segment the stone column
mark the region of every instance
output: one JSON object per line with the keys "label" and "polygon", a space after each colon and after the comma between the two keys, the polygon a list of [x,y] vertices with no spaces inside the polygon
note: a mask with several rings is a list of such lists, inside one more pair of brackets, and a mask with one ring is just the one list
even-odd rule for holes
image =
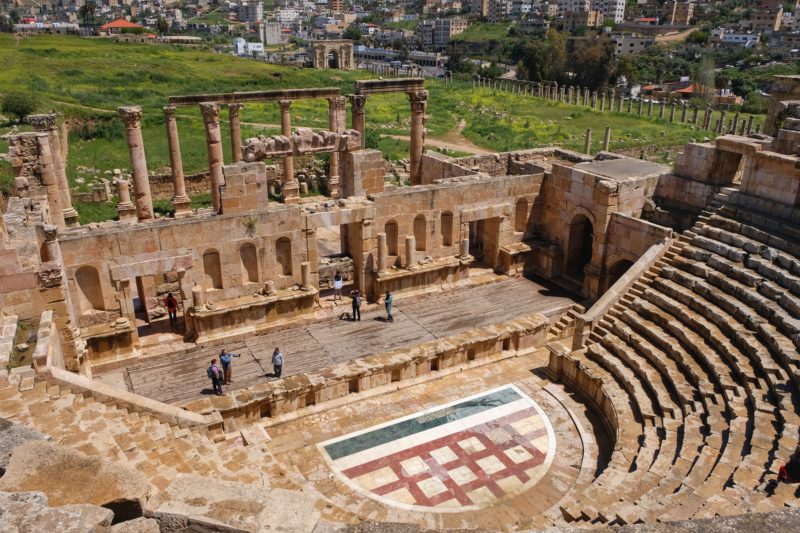
{"label": "stone column", "polygon": [[609,94],[609,110],[613,112],[614,110],[615,103],[616,93],[614,89],[610,89]]}
{"label": "stone column", "polygon": [[[336,133],[340,133],[345,130],[346,110],[346,100],[344,96],[328,97],[329,107],[329,129]],[[329,176],[328,187],[329,193],[332,198],[338,198],[339,194],[340,170],[340,154],[335,151],[330,154],[329,167]]]}
{"label": "stone column", "polygon": [[548,83],[545,87],[545,96],[544,94],[545,99],[549,99],[550,97],[550,86]]}
{"label": "stone column", "polygon": [[761,129],[761,125],[760,123],[756,123],[755,128],[755,134],[759,134]]}
{"label": "stone column", "polygon": [[377,270],[378,274],[383,274],[386,270],[386,258],[387,254],[386,237],[386,233],[379,232],[381,233],[377,233]]}
{"label": "stone column", "polygon": [[[284,203],[294,203],[299,197],[299,187],[295,177],[293,161],[293,156],[285,156],[283,159],[283,169],[282,186]],[[292,100],[279,100],[281,116],[281,135],[290,138],[292,137],[290,111]]]}
{"label": "stone column", "polygon": [[650,117],[652,116],[654,101],[652,97],[649,99],[648,106],[648,117]]}
{"label": "stone column", "polygon": [[361,134],[361,147],[365,149],[365,105],[367,97],[366,95],[350,95],[351,109],[351,128],[357,131]]}
{"label": "stone column", "polygon": [[661,102],[660,100],[659,119],[663,119],[664,117],[665,110],[666,106],[666,101],[662,100]]}
{"label": "stone column", "polygon": [[683,102],[681,108],[681,113],[680,122],[685,124],[687,115],[688,107],[686,103],[687,102]]}
{"label": "stone column", "polygon": [[587,128],[585,135],[584,149],[584,153],[586,154],[590,154],[591,146],[592,131],[591,128]]}
{"label": "stone column", "polygon": [[606,95],[605,91],[601,91],[600,96],[600,110],[601,112],[605,110],[606,100]]}
{"label": "stone column", "polygon": [[710,107],[706,107],[705,111],[704,112],[703,125],[703,129],[705,130],[709,130],[711,122],[712,110]]}
{"label": "stone column", "polygon": [[235,163],[241,161],[242,157],[241,138],[240,119],[239,112],[244,106],[244,104],[238,103],[230,103],[228,107],[231,142],[232,162]]}
{"label": "stone column", "polygon": [[620,94],[618,98],[618,105],[617,112],[619,113],[623,113],[624,101],[625,100],[624,95]]}
{"label": "stone column", "polygon": [[72,206],[71,201],[71,194],[65,167],[65,159],[63,155],[62,146],[59,136],[57,121],[57,117],[55,113],[48,114],[31,115],[26,118],[33,126],[36,132],[47,133],[54,170],[56,176],[59,196],[64,222],[66,226],[74,226],[78,224],[78,214]]}
{"label": "stone column", "polygon": [[691,123],[696,126],[697,126],[697,122],[699,113],[699,108],[695,106],[692,110],[692,114]]}
{"label": "stone column", "polygon": [[732,134],[736,134],[737,127],[739,122],[740,114],[739,112],[736,112],[733,119],[732,123],[731,132]]}
{"label": "stone column", "polygon": [[136,212],[138,220],[154,220],[154,214],[146,160],[141,129],[141,107],[137,106],[118,107],[118,110],[125,124],[125,133],[130,155]]}
{"label": "stone column", "polygon": [[306,291],[311,289],[310,262],[306,261],[300,263],[301,269],[301,282],[300,289]]}
{"label": "stone column", "polygon": [[573,103],[574,99],[574,88],[573,86],[569,86],[567,90],[567,102],[571,104]]}
{"label": "stone column", "polygon": [[135,212],[136,210],[130,198],[129,185],[127,181],[120,179],[115,181],[118,199],[117,212],[120,220],[123,220],[135,218]]}
{"label": "stone column", "polygon": [[468,259],[469,257],[469,238],[467,237],[468,238],[463,238],[460,242],[460,259]]}
{"label": "stone column", "polygon": [[565,99],[566,89],[563,85],[560,89],[560,101],[561,103],[565,103]]}
{"label": "stone column", "polygon": [[598,101],[598,96],[597,91],[593,91],[592,93],[591,102],[591,106],[593,109],[597,109]]}
{"label": "stone column", "polygon": [[674,119],[676,110],[676,106],[675,102],[673,102],[671,103],[669,119],[670,122],[674,122]]}
{"label": "stone column", "polygon": [[746,132],[749,136],[752,132],[752,128],[754,117],[753,115],[750,115],[747,121],[747,125]]}
{"label": "stone column", "polygon": [[717,133],[720,134],[722,133],[724,127],[726,111],[725,112],[724,110],[720,112],[720,116],[717,128]]}
{"label": "stone column", "polygon": [[421,171],[421,164],[424,151],[425,137],[425,115],[427,107],[428,92],[424,90],[408,93],[411,109],[410,148],[410,182],[412,186],[421,184],[422,180]]}
{"label": "stone column", "polygon": [[191,215],[190,200],[186,192],[179,138],[175,114],[176,108],[173,106],[167,106],[163,108],[166,120],[167,137],[174,191],[174,195],[172,201],[175,211],[175,218]]}
{"label": "stone column", "polygon": [[608,151],[610,143],[611,131],[610,125],[605,127],[603,146],[603,151]]}
{"label": "stone column", "polygon": [[407,269],[411,269],[415,263],[415,256],[416,252],[415,247],[416,247],[414,235],[405,235],[405,244],[406,266]]}
{"label": "stone column", "polygon": [[223,150],[221,140],[221,133],[219,119],[219,104],[215,102],[209,103],[201,103],[200,108],[204,120],[208,155],[212,202],[215,212],[220,213],[221,207],[220,188],[224,182],[224,176],[222,171],[223,161]]}
{"label": "stone column", "polygon": [[716,123],[714,130],[715,131],[719,134],[721,131],[723,127],[723,122],[722,118],[717,118]]}
{"label": "stone column", "polygon": [[739,135],[741,136],[745,136],[746,128],[747,125],[745,120],[742,120],[739,127]]}
{"label": "stone column", "polygon": [[633,98],[632,96],[627,99],[627,113],[632,113],[633,105]]}
{"label": "stone column", "polygon": [[584,99],[583,103],[584,107],[589,105],[590,97],[589,87],[584,87],[583,90]]}

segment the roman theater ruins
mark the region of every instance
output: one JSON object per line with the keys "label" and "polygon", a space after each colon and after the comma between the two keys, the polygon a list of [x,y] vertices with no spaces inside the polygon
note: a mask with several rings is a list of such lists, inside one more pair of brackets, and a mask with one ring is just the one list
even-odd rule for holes
{"label": "roman theater ruins", "polygon": [[[14,445],[0,445],[0,525],[25,531],[358,531],[368,521],[372,531],[480,530],[510,531],[645,524],[712,519],[712,525],[758,530],[752,523],[798,527],[798,484],[777,482],[778,470],[798,448],[800,413],[800,77],[784,76],[770,106],[768,134],[726,135],[685,145],[673,168],[605,151],[589,155],[555,147],[453,158],[424,149],[428,91],[418,78],[356,81],[352,95],[327,87],[171,97],[163,109],[170,159],[174,216],[157,216],[138,106],[119,107],[133,172],[112,184],[118,220],[79,226],[65,169],[67,158],[54,114],[28,117],[35,131],[8,136],[16,186],[0,219],[0,428]],[[379,151],[365,148],[366,101],[391,93],[407,94],[410,114],[409,185],[386,179],[390,169]],[[213,206],[193,210],[181,161],[180,115],[202,116],[208,155],[206,189]],[[281,135],[241,139],[240,109],[255,103],[280,107]],[[329,105],[328,130],[292,128],[292,103],[315,98]],[[222,396],[213,395],[205,367],[225,349],[240,355]],[[313,189],[297,169],[308,156],[324,157],[329,167]],[[179,300],[177,327],[171,329],[163,306],[168,292]],[[351,289],[363,294],[362,321],[350,321]],[[333,300],[332,279],[337,270],[344,276],[344,300]],[[286,355],[282,378],[272,376],[273,348]],[[382,298],[394,293],[394,322],[386,323]],[[222,139],[223,120],[229,121],[230,143]],[[31,364],[11,365],[26,353]]]}

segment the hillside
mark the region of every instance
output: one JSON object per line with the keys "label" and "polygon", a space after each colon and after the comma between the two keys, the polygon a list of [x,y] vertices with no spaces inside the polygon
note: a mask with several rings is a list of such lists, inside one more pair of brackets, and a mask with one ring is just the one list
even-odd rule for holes
{"label": "hillside", "polygon": [[[87,188],[94,178],[112,169],[129,167],[121,123],[115,111],[118,106],[136,104],[144,108],[143,132],[150,171],[166,171],[168,160],[162,108],[170,95],[283,88],[334,86],[349,94],[356,79],[371,76],[364,72],[320,71],[273,65],[199,50],[167,46],[118,43],[102,39],[85,39],[76,37],[44,36],[16,40],[13,36],[2,34],[0,40],[0,92],[23,90],[36,95],[41,103],[40,110],[53,109],[63,113],[70,126],[69,176],[81,188]],[[429,139],[440,139],[458,143],[458,138],[490,150],[509,150],[556,144],[577,149],[582,148],[585,128],[595,129],[593,149],[600,149],[603,127],[612,126],[614,149],[657,145],[675,147],[701,135],[689,127],[655,119],[641,119],[621,114],[599,112],[486,89],[474,90],[468,81],[446,85],[431,79],[427,126]],[[388,135],[408,135],[409,106],[404,95],[388,95],[370,98],[367,105],[367,128],[385,136],[379,146],[389,158],[405,158],[408,144]],[[185,171],[201,171],[207,164],[202,122],[198,110],[185,108],[178,112]],[[260,132],[275,133],[279,119],[278,105],[249,105],[242,111],[243,135],[250,136]],[[327,127],[327,102],[307,101],[293,104],[292,119],[294,126]],[[8,182],[11,173],[7,163],[0,163],[0,175]],[[0,153],[7,149],[0,140]],[[228,140],[223,121],[223,139]]]}

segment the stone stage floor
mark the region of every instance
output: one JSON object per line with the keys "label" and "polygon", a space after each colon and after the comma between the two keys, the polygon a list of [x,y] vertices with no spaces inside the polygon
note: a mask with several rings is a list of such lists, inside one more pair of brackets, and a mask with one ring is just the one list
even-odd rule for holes
{"label": "stone stage floor", "polygon": [[596,419],[559,385],[551,383],[541,374],[549,353],[544,348],[535,352],[356,401],[266,428],[272,439],[267,447],[279,463],[299,473],[340,509],[369,520],[415,524],[428,529],[480,529],[490,531],[535,528],[544,512],[557,512],[557,504],[574,489],[590,483],[599,464],[608,453],[608,443]]}
{"label": "stone stage floor", "polygon": [[[516,278],[475,287],[458,289],[395,301],[393,324],[383,321],[385,314],[382,306],[364,312],[360,322],[331,319],[309,325],[287,329],[227,345],[226,349],[242,355],[234,360],[233,383],[223,390],[233,390],[250,386],[272,377],[271,355],[275,346],[280,347],[285,356],[283,377],[326,367],[336,363],[448,336],[473,328],[492,324],[535,313],[558,316],[576,301],[568,292],[523,278]],[[205,370],[211,359],[218,356],[221,348],[217,346],[192,350],[186,353],[151,358],[123,369],[121,373],[128,390],[163,402],[178,403],[195,400],[210,392],[210,384]],[[341,307],[343,312],[349,310],[349,304]]]}

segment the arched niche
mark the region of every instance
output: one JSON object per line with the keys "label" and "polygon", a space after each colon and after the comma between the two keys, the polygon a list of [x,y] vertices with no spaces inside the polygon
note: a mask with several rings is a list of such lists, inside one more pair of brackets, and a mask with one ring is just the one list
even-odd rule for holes
{"label": "arched niche", "polygon": [[206,250],[203,255],[204,284],[207,289],[222,289],[222,279],[220,257],[219,252],[215,250]]}
{"label": "arched niche", "polygon": [[104,310],[105,307],[99,274],[96,268],[91,266],[86,265],[78,268],[75,273],[75,279],[78,289],[79,302],[80,310],[82,314],[95,310]]}
{"label": "arched niche", "polygon": [[291,241],[285,237],[281,237],[276,243],[276,261],[280,268],[280,274],[286,276],[292,276],[292,248]]}
{"label": "arched niche", "polygon": [[256,248],[254,244],[250,243],[241,244],[239,251],[242,274],[242,283],[256,283],[259,281],[258,270],[258,261]]}

